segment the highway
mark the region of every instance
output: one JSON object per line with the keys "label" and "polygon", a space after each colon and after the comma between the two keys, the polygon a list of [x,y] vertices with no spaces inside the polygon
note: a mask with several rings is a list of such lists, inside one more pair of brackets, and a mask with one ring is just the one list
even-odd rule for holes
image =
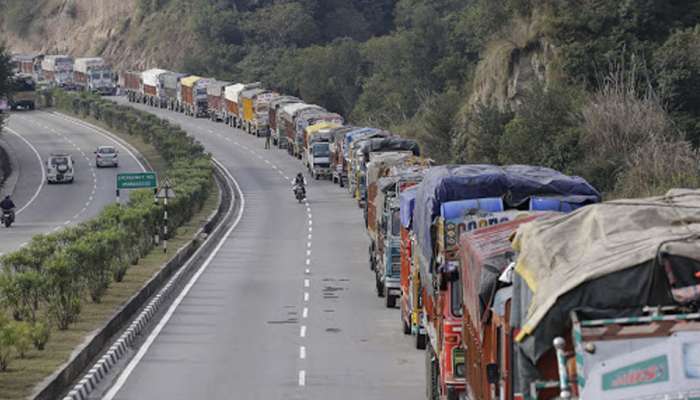
{"label": "highway", "polygon": [[240,222],[192,285],[172,314],[167,314],[103,399],[335,399],[419,399],[424,397],[424,354],[413,347],[413,341],[402,334],[399,309],[387,310],[374,291],[374,279],[367,264],[368,242],[363,228],[361,211],[344,190],[326,181],[309,180],[308,203],[298,204],[291,193],[291,178],[304,168],[299,161],[288,156],[285,150],[264,150],[262,140],[224,125],[171,112],[138,105],[143,109],[177,123],[201,142],[236,178],[243,194],[244,208]]}
{"label": "highway", "polygon": [[[58,115],[41,111],[11,113],[2,137],[15,161],[16,186],[3,188],[3,195],[10,194],[16,205],[16,221],[10,228],[0,227],[0,253],[6,253],[17,249],[29,242],[32,236],[42,233],[49,233],[94,217],[107,205],[115,202],[115,180],[118,171],[141,172],[142,164],[121,145],[96,130]],[[45,164],[51,152],[64,152],[72,155],[74,162],[75,177],[73,184],[47,184],[45,174]],[[93,151],[100,145],[114,145],[120,150],[120,168],[95,168]]]}

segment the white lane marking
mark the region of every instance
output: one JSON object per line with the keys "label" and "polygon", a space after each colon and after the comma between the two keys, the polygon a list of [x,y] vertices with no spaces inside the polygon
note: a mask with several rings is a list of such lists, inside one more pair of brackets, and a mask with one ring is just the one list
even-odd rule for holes
{"label": "white lane marking", "polygon": [[310,282],[309,279],[305,279],[304,282],[304,287],[308,288],[310,286]]}
{"label": "white lane marking", "polygon": [[311,242],[308,242],[307,245],[308,248],[312,247],[311,246]]}
{"label": "white lane marking", "polygon": [[304,301],[307,302],[309,301],[309,294],[308,292],[304,292]]}
{"label": "white lane marking", "polygon": [[64,225],[68,225],[72,222],[69,220],[67,221],[66,222],[65,220]]}
{"label": "white lane marking", "polygon": [[308,236],[308,240],[311,240],[312,238],[312,234],[309,234]]}
{"label": "white lane marking", "polygon": [[[311,211],[310,206],[309,208],[307,205],[307,213],[309,213],[312,212]],[[309,214],[309,218],[310,216],[310,214]]]}
{"label": "white lane marking", "polygon": [[307,250],[307,256],[310,256],[311,254],[311,250]]}
{"label": "white lane marking", "polygon": [[300,349],[299,358],[302,359],[302,360],[306,358],[306,350],[305,346],[300,346]]}
{"label": "white lane marking", "polygon": [[311,260],[309,259],[306,260],[306,265],[310,265]]}
{"label": "white lane marking", "polygon": [[304,318],[308,318],[308,308],[306,307],[303,308],[302,317]]}
{"label": "white lane marking", "polygon": [[[120,147],[127,152],[132,159],[136,161],[142,172],[146,172],[148,170],[135,154],[138,151],[125,141],[120,138],[115,137],[112,133],[79,120],[64,115],[56,112],[50,112],[49,114],[82,127],[92,130]],[[152,168],[149,164],[149,168],[152,169]]]}
{"label": "white lane marking", "polygon": [[302,325],[300,328],[300,337],[304,338],[305,336],[306,338],[306,330],[307,330],[305,325]]}
{"label": "white lane marking", "polygon": [[311,226],[308,228],[309,232],[312,232],[312,227]]}
{"label": "white lane marking", "polygon": [[172,304],[131,361],[126,367],[115,383],[103,398],[103,400],[113,400],[126,381],[153,343],[164,327],[168,322],[181,302],[204,272],[238,225],[242,218],[243,212],[245,208],[245,197],[238,183],[228,169],[215,159],[212,161],[217,162],[232,181],[239,195],[241,203],[237,216],[234,222],[196,273],[192,277]]}
{"label": "white lane marking", "polygon": [[8,127],[4,128],[9,132],[15,135],[20,138],[23,142],[29,146],[36,156],[39,163],[42,176],[41,182],[34,194],[26,204],[18,210],[17,210],[15,214],[18,215],[24,211],[29,205],[35,201],[44,185],[46,180],[46,172],[44,168],[44,164],[38,151],[30,142],[21,135],[12,129]]}
{"label": "white lane marking", "polygon": [[300,387],[306,386],[305,385],[306,379],[306,375],[305,370],[300,370],[299,372],[298,383]]}

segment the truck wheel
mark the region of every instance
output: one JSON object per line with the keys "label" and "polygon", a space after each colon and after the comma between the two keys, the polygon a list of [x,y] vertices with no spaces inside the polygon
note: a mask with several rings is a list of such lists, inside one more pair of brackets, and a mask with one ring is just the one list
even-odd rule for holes
{"label": "truck wheel", "polygon": [[418,333],[416,336],[416,349],[420,350],[424,350],[426,349],[427,341],[427,336],[424,334]]}
{"label": "truck wheel", "polygon": [[432,348],[425,352],[426,356],[426,398],[429,400],[440,400],[439,391],[439,371],[437,363],[435,359]]}
{"label": "truck wheel", "polygon": [[385,294],[386,298],[386,307],[389,308],[395,308],[396,306],[396,299],[397,299],[395,295],[391,295],[387,293]]}
{"label": "truck wheel", "polygon": [[401,316],[403,331],[404,335],[410,335],[411,333],[411,327],[409,323],[407,323],[404,317],[404,312],[402,309]]}

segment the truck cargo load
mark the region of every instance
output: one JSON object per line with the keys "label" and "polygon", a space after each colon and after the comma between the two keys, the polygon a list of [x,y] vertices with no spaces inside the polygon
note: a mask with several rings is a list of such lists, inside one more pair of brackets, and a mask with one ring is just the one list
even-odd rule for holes
{"label": "truck cargo load", "polygon": [[153,106],[156,105],[158,93],[159,80],[159,76],[165,73],[170,72],[162,69],[154,68],[142,72],[141,77],[143,96],[142,101],[146,104]]}
{"label": "truck cargo load", "polygon": [[159,107],[173,111],[177,109],[179,83],[180,79],[189,75],[189,74],[174,72],[167,72],[158,76],[159,85],[158,86]]}
{"label": "truck cargo load", "polygon": [[212,121],[223,121],[225,118],[225,112],[224,89],[232,84],[231,82],[212,80],[207,87],[207,92],[209,116]]}
{"label": "truck cargo load", "polygon": [[74,61],[72,57],[65,55],[46,55],[41,63],[41,67],[44,78],[50,85],[69,89],[73,89],[73,67]]}
{"label": "truck cargo load", "polygon": [[282,106],[292,103],[302,103],[301,99],[293,96],[279,96],[279,97],[272,99],[269,104],[268,118],[268,122],[273,144],[276,146],[281,146],[277,120],[278,120],[277,116]]}
{"label": "truck cargo load", "polygon": [[276,98],[280,97],[279,93],[272,91],[265,91],[262,93],[258,94],[254,100],[253,107],[254,113],[251,130],[257,137],[265,137],[270,136],[271,132],[270,127],[270,103]]}
{"label": "truck cargo load", "polygon": [[673,189],[664,196],[641,199],[616,200],[586,207],[570,214],[521,226],[514,240],[514,249],[519,252],[515,268],[511,322],[517,333],[516,368],[516,392],[527,398],[555,398],[559,393],[544,394],[530,389],[552,387],[574,398],[593,399],[690,398],[700,393],[700,317],[697,306],[700,296],[700,241],[696,232],[700,231],[700,190]]}
{"label": "truck cargo load", "polygon": [[113,77],[113,72],[111,66],[105,62],[103,58],[99,57],[90,57],[88,58],[76,58],[74,65],[74,82],[78,90],[84,90],[99,93],[105,95],[112,95],[115,91],[115,87]]}
{"label": "truck cargo load", "polygon": [[[432,264],[432,243],[430,229],[433,219],[439,215],[440,205],[445,202],[462,199],[499,196],[504,198],[510,208],[518,207],[529,201],[531,197],[541,194],[558,197],[564,201],[577,204],[591,204],[601,200],[598,191],[582,178],[575,176],[568,176],[549,168],[519,165],[506,166],[482,165],[448,165],[431,168],[423,181],[419,186],[414,217],[416,234],[420,245],[418,254],[422,265],[429,269]],[[426,270],[421,273],[431,272]]]}

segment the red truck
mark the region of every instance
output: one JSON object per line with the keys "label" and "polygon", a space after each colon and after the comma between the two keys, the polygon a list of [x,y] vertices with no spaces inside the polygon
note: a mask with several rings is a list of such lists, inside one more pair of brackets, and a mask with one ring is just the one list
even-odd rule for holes
{"label": "red truck", "polygon": [[141,73],[136,71],[125,71],[120,75],[122,89],[126,92],[127,98],[129,102],[140,102],[143,96],[142,91],[141,77]]}

